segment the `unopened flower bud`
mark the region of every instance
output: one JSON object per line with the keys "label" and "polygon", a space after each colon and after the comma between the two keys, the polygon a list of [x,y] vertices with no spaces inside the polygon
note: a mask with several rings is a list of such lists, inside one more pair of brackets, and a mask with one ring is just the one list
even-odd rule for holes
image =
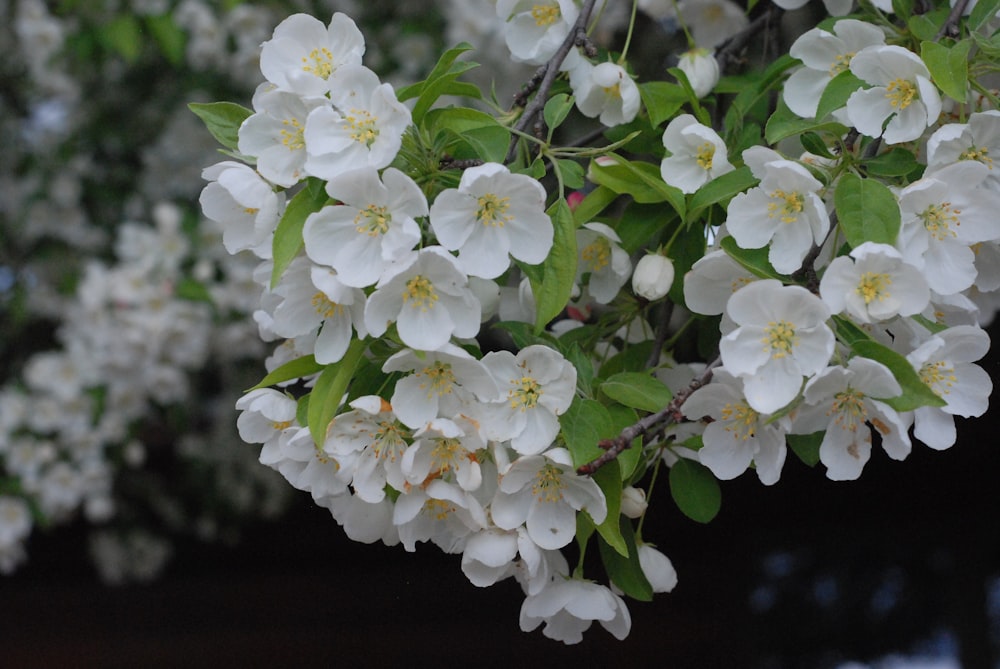
{"label": "unopened flower bud", "polygon": [[621,513],[627,517],[632,519],[639,518],[644,512],[649,504],[646,500],[645,492],[641,489],[630,486],[622,490]]}
{"label": "unopened flower bud", "polygon": [[709,50],[702,48],[695,48],[683,54],[679,59],[678,68],[685,73],[697,97],[702,98],[712,91],[720,79],[720,69],[718,63],[713,54]]}
{"label": "unopened flower bud", "polygon": [[632,276],[632,287],[635,294],[651,301],[659,299],[668,293],[672,285],[675,274],[673,264],[670,259],[658,254],[649,254],[638,260]]}

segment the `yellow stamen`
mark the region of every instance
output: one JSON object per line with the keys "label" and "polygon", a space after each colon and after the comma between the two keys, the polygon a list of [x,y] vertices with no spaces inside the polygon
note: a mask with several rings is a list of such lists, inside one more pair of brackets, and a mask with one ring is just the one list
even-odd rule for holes
{"label": "yellow stamen", "polygon": [[412,308],[426,311],[433,307],[439,298],[433,285],[430,280],[420,274],[412,278],[407,282],[403,297],[404,303],[410,303]]}
{"label": "yellow stamen", "polygon": [[917,94],[917,89],[914,83],[901,78],[897,78],[888,84],[886,88],[886,97],[890,100],[890,105],[898,111],[902,111],[910,105]]}
{"label": "yellow stamen", "polygon": [[773,358],[778,359],[782,358],[791,353],[799,341],[794,325],[786,321],[782,320],[769,322],[762,341],[765,345],[765,350],[770,352]]}
{"label": "yellow stamen", "polygon": [[549,503],[560,501],[562,497],[561,491],[564,486],[561,470],[552,464],[546,464],[541,468],[536,476],[535,481],[532,487],[532,491],[538,501]]}
{"label": "yellow stamen", "polygon": [[611,249],[609,240],[602,236],[597,236],[595,240],[581,250],[581,257],[591,272],[596,272],[609,265],[611,257]]}
{"label": "yellow stamen", "polygon": [[967,150],[959,155],[959,160],[972,160],[983,163],[992,171],[993,165],[993,160],[988,155],[988,148],[972,146]]}
{"label": "yellow stamen", "polygon": [[537,26],[541,27],[550,25],[556,22],[559,18],[561,14],[558,4],[551,5],[534,5],[530,12],[535,21]]}
{"label": "yellow stamen", "polygon": [[699,146],[695,155],[697,164],[703,169],[707,171],[712,170],[714,154],[716,150],[716,146],[710,142],[706,142]]}
{"label": "yellow stamen", "polygon": [[317,292],[312,296],[311,303],[318,314],[325,319],[330,319],[343,313],[344,309],[343,305],[333,302],[323,292]]}
{"label": "yellow stamen", "polygon": [[952,225],[960,225],[959,215],[962,210],[952,207],[950,202],[943,202],[937,205],[931,205],[917,216],[923,221],[925,227],[934,238],[940,241],[950,237],[956,237],[957,233],[952,229]]}
{"label": "yellow stamen", "polygon": [[534,378],[527,376],[523,376],[519,379],[509,381],[515,388],[508,390],[508,397],[511,407],[523,411],[534,408],[537,404],[543,392],[539,384]]}
{"label": "yellow stamen", "polygon": [[506,215],[510,205],[510,197],[500,197],[492,193],[488,193],[479,197],[477,201],[477,220],[483,225],[487,227],[503,227],[506,223],[510,221],[510,216]]}
{"label": "yellow stamen", "polygon": [[795,192],[787,193],[779,188],[768,195],[773,201],[768,204],[769,218],[780,216],[780,220],[785,223],[792,223],[798,220],[798,214],[803,211],[804,201],[802,194]]}
{"label": "yellow stamen", "polygon": [[741,402],[735,405],[728,403],[723,407],[721,414],[722,420],[728,423],[725,427],[727,431],[732,432],[735,438],[745,441],[754,437],[759,414],[745,403]]}
{"label": "yellow stamen", "polygon": [[314,48],[307,56],[302,58],[302,70],[315,75],[323,79],[327,79],[333,73],[333,57],[329,49],[325,48]]}
{"label": "yellow stamen", "polygon": [[387,207],[371,204],[364,209],[360,209],[354,219],[357,233],[367,234],[372,237],[383,235],[387,232],[391,220],[391,216],[388,211]]}
{"label": "yellow stamen", "polygon": [[283,128],[279,131],[282,138],[282,144],[286,146],[289,150],[300,150],[305,147],[304,134],[304,128],[297,119],[287,119],[282,121]]}
{"label": "yellow stamen", "polygon": [[352,131],[350,134],[350,138],[355,141],[364,144],[370,148],[375,141],[379,134],[376,124],[378,119],[365,110],[351,109],[350,115],[346,116],[344,120]]}
{"label": "yellow stamen", "polygon": [[937,361],[924,364],[920,370],[919,374],[922,381],[933,390],[933,392],[939,396],[950,394],[951,389],[957,381],[957,377],[954,373],[954,368],[948,366],[946,361]]}
{"label": "yellow stamen", "polygon": [[882,301],[891,296],[888,287],[892,284],[892,279],[888,274],[884,273],[865,272],[861,276],[860,280],[856,288],[856,292],[863,297],[866,305],[876,300]]}

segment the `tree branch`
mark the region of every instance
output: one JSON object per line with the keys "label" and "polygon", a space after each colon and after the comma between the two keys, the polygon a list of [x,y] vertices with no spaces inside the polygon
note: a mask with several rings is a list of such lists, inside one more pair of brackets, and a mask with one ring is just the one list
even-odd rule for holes
{"label": "tree branch", "polygon": [[969,0],[957,0],[954,6],[951,10],[946,20],[936,34],[934,41],[939,41],[943,36],[956,37],[959,35],[957,26],[969,3]]}
{"label": "tree branch", "polygon": [[746,28],[725,40],[716,50],[715,56],[720,68],[724,72],[731,61],[736,61],[735,54],[747,44],[752,38],[759,37],[761,31],[781,10],[772,4],[767,7],[762,13],[750,22]]}
{"label": "tree branch", "polygon": [[635,438],[661,431],[670,425],[682,421],[683,415],[679,409],[693,392],[710,382],[714,369],[721,364],[721,357],[717,358],[707,365],[704,371],[683,390],[676,394],[670,403],[663,409],[647,416],[622,430],[617,437],[599,441],[598,446],[607,451],[594,460],[577,468],[577,473],[583,475],[591,475],[607,463],[617,458],[619,454],[630,447]]}
{"label": "tree branch", "polygon": [[[586,32],[586,26],[597,0],[584,0],[576,21],[566,38],[551,59],[536,72],[526,86],[515,97],[515,106],[522,106],[533,89],[537,88],[537,92],[531,102],[526,105],[519,120],[514,126],[514,130],[524,133],[532,126],[543,109],[550,90],[559,72],[560,67],[573,47],[579,45],[584,46],[590,44]],[[511,163],[514,158],[519,137],[516,133],[511,140],[504,163]]]}

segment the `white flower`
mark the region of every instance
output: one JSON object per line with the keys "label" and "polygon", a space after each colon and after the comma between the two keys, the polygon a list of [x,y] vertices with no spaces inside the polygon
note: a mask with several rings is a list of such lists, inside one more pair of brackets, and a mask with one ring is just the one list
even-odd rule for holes
{"label": "white flower", "polygon": [[627,252],[620,247],[621,240],[613,229],[602,223],[591,222],[584,225],[576,231],[578,253],[577,282],[585,275],[589,273],[588,292],[597,303],[606,304],[612,301],[629,278],[632,272],[632,266]]}
{"label": "white flower", "polygon": [[473,585],[484,588],[514,574],[514,561],[518,553],[519,536],[527,536],[520,532],[504,530],[492,527],[467,537],[461,563],[462,570]]}
{"label": "white flower", "polygon": [[414,551],[417,542],[430,540],[446,553],[460,552],[463,548],[465,538],[471,533],[483,529],[487,523],[485,512],[473,496],[455,485],[437,479],[431,481],[424,487],[412,487],[396,500],[393,512],[393,523],[397,528],[400,540],[407,551]]}
{"label": "white flower", "polygon": [[648,504],[645,491],[643,489],[632,486],[627,486],[622,490],[621,513],[627,517],[633,519],[641,517],[646,511]]}
{"label": "white flower", "polygon": [[719,315],[724,313],[726,305],[733,294],[742,287],[759,279],[740,265],[723,250],[716,250],[708,253],[697,261],[684,278],[684,298],[686,306],[695,313],[706,315]]}
{"label": "white flower", "polygon": [[526,455],[517,459],[501,477],[499,488],[491,504],[493,522],[500,528],[510,530],[524,525],[530,538],[541,548],[553,550],[563,547],[573,540],[576,530],[576,513],[586,510],[596,524],[602,523],[607,513],[606,499],[594,479],[576,474],[568,451],[556,447],[540,455]]}
{"label": "white flower", "polygon": [[206,217],[221,224],[223,229],[223,245],[231,255],[243,250],[250,250],[260,258],[267,259],[271,257],[271,240],[285,202],[284,194],[275,193],[273,187],[249,166],[233,161],[224,161],[205,169],[201,177],[210,182],[202,191],[199,202]]}
{"label": "white flower", "polygon": [[[823,0],[824,5],[829,15],[834,16],[842,16],[848,14],[853,6],[853,0]],[[779,7],[785,10],[795,10],[805,6],[809,0],[776,0],[775,4]]]}
{"label": "white flower", "polygon": [[786,416],[772,422],[769,416],[751,406],[744,395],[744,384],[724,367],[713,371],[713,382],[695,391],[682,405],[682,411],[687,418],[695,421],[706,415],[713,419],[704,429],[703,446],[697,453],[698,460],[712,471],[718,479],[728,480],[738,477],[753,463],[759,478],[766,486],[778,482],[786,456],[785,435],[791,424]]}
{"label": "white flower", "polygon": [[683,71],[698,98],[703,98],[714,89],[720,78],[720,70],[718,62],[714,55],[710,50],[702,48],[694,48],[682,54],[679,59],[678,68]]}
{"label": "white flower", "polygon": [[430,351],[442,348],[452,337],[472,337],[478,333],[480,324],[480,305],[469,288],[466,275],[458,268],[456,259],[440,247],[432,246],[423,249],[390,268],[380,281],[375,292],[369,297],[365,312],[365,322],[370,333],[377,338],[385,332],[390,322],[395,321],[399,336],[406,345],[414,349]]}
{"label": "white flower", "polygon": [[775,152],[761,147],[754,147],[744,152],[744,159],[753,173],[761,182],[759,186],[734,197],[727,208],[726,228],[741,248],[754,249],[769,246],[768,259],[778,272],[789,274],[798,270],[812,246],[821,244],[829,229],[830,223],[826,208],[818,192],[823,186],[799,163],[782,159],[767,159]]}
{"label": "white flower", "polygon": [[674,277],[674,269],[673,262],[668,258],[657,253],[644,255],[637,263],[632,276],[632,288],[635,293],[643,298],[651,301],[659,299],[668,293],[673,283]]}
{"label": "white flower", "polygon": [[532,345],[520,350],[516,356],[506,351],[489,352],[482,361],[498,383],[500,399],[484,408],[484,426],[490,439],[501,441],[511,440],[511,446],[520,454],[537,454],[549,447],[559,432],[558,417],[568,409],[575,393],[577,373],[574,366],[553,349],[540,345]]}
{"label": "white flower", "polygon": [[568,644],[574,644],[582,641],[582,634],[596,620],[617,639],[621,640],[627,637],[631,627],[631,618],[624,601],[605,586],[584,580],[557,576],[547,586],[538,593],[527,597],[522,605],[520,615],[520,627],[524,632],[532,631],[544,622],[543,634],[547,637]]}
{"label": "white flower", "polygon": [[734,169],[727,157],[727,149],[723,140],[713,129],[701,124],[691,114],[683,114],[674,118],[665,129],[662,139],[664,146],[671,155],[662,159],[660,168],[661,176],[666,183],[679,189],[685,193],[693,193],[710,181]]}
{"label": "white flower", "polygon": [[714,48],[749,25],[749,21],[742,7],[728,0],[682,0],[678,5],[681,19],[688,28],[695,43],[706,48]]}
{"label": "white flower", "polygon": [[858,52],[850,62],[850,68],[853,74],[873,87],[857,91],[847,101],[847,113],[851,123],[864,135],[883,138],[887,144],[894,144],[918,139],[928,127],[935,123],[941,112],[941,98],[930,78],[930,74],[920,57],[905,48],[897,46],[876,45],[867,47]]}
{"label": "white flower", "polygon": [[654,593],[670,592],[675,588],[678,581],[676,570],[667,556],[650,544],[641,543],[636,546],[641,569],[652,587]]}
{"label": "white flower", "polygon": [[432,420],[423,428],[414,433],[414,442],[403,455],[402,469],[407,481],[413,485],[420,486],[435,480],[441,480],[456,484],[463,491],[476,491],[482,483],[482,474],[477,453],[486,449],[486,444],[479,434],[477,425],[467,417],[457,415],[453,420],[442,418]]}
{"label": "white flower", "polygon": [[260,60],[260,69],[267,80],[282,89],[303,96],[321,96],[329,92],[328,78],[342,65],[360,65],[365,49],[364,38],[351,18],[340,12],[334,14],[328,28],[314,17],[304,14],[295,14],[282,21],[275,29],[272,38],[261,45]]}
{"label": "white flower", "polygon": [[783,286],[778,280],[768,279],[751,283],[733,294],[727,306],[727,313],[738,327],[720,340],[720,353],[724,366],[733,374],[742,378],[745,384],[744,390],[749,406],[760,413],[773,413],[793,400],[798,394],[805,377],[811,377],[826,368],[834,349],[834,335],[826,323],[830,316],[829,308],[818,298],[801,286]]}
{"label": "white flower", "polygon": [[824,90],[831,79],[849,68],[850,63],[855,54],[865,47],[884,44],[885,36],[882,30],[872,24],[852,19],[844,19],[834,24],[832,33],[819,28],[811,29],[800,36],[791,46],[789,52],[791,56],[802,61],[804,66],[794,71],[785,83],[783,93],[786,104],[797,115],[806,118],[815,116],[818,104]]}
{"label": "white flower", "polygon": [[611,127],[631,122],[637,114],[640,106],[640,97],[638,87],[623,67],[614,63],[606,62],[595,65],[585,58],[580,58],[570,72],[570,82],[576,101],[576,105],[582,114],[589,118],[599,117],[600,122],[605,125]]}
{"label": "white flower", "polygon": [[924,176],[929,176],[939,169],[960,161],[969,160],[983,163],[988,169],[988,176],[984,184],[994,190],[1000,190],[1000,170],[995,170],[993,156],[1000,156],[1000,110],[989,110],[971,114],[965,124],[947,124],[938,129],[927,141],[927,170]]}
{"label": "white flower", "polygon": [[827,468],[827,477],[832,480],[853,480],[859,477],[863,467],[870,457],[873,428],[880,433],[883,448],[893,459],[902,460],[910,453],[911,443],[908,434],[909,423],[887,404],[877,400],[895,397],[901,394],[902,389],[890,370],[880,363],[861,357],[853,357],[846,366],[831,366],[810,380],[804,390],[805,404],[797,410],[792,432],[807,434],[823,431],[823,438],[820,448],[820,459]]}
{"label": "white flower", "polygon": [[930,291],[922,274],[917,268],[903,261],[902,257],[894,247],[884,244],[865,242],[850,252],[850,258],[843,256],[834,259],[827,268],[820,283],[820,295],[834,313],[838,314],[844,311],[861,323],[887,320],[899,315],[908,316],[922,312],[930,301]]}
{"label": "white flower", "polygon": [[458,263],[466,274],[491,279],[500,276],[510,265],[509,255],[528,264],[538,264],[545,260],[551,248],[554,234],[551,220],[545,212],[545,190],[537,180],[525,175],[513,174],[502,164],[487,163],[464,171],[457,189],[448,189],[439,194],[430,209],[430,222],[439,243],[446,249],[459,251]]}
{"label": "white flower", "polygon": [[365,287],[375,284],[390,265],[412,250],[420,240],[420,228],[415,219],[428,214],[427,200],[414,181],[395,168],[386,168],[381,179],[374,168],[366,167],[335,176],[326,184],[327,193],[341,204],[324,207],[307,218],[302,232],[306,253],[314,262],[333,267],[344,284],[355,287]]}
{"label": "white flower", "polygon": [[251,391],[239,399],[236,404],[236,409],[242,411],[237,420],[237,425],[241,439],[248,443],[264,443],[278,440],[281,436],[291,436],[299,427],[295,421],[297,404],[295,400],[276,390],[266,388]]}
{"label": "white flower", "polygon": [[401,422],[414,429],[422,427],[438,416],[451,417],[470,410],[466,406],[477,399],[490,400],[499,394],[496,383],[485,366],[462,348],[446,342],[439,350],[417,353],[407,348],[396,353],[386,361],[382,368],[382,372],[414,371],[397,381],[391,403]]}
{"label": "white flower", "polygon": [[898,195],[902,219],[897,247],[906,261],[919,269],[933,291],[946,296],[963,291],[973,284],[976,276],[975,257],[970,245],[999,238],[1000,228],[994,215],[1000,208],[1000,192],[981,187],[988,174],[988,167],[980,162],[965,160],[941,169],[903,189]]}
{"label": "white flower", "polygon": [[993,386],[990,376],[974,362],[982,358],[988,351],[990,342],[988,334],[978,326],[965,325],[950,328],[932,336],[906,357],[918,373],[922,381],[947,403],[942,407],[921,407],[916,410],[914,436],[930,447],[939,450],[947,449],[954,444],[956,437],[953,416],[976,417],[985,413]]}
{"label": "white flower", "polygon": [[238,148],[240,153],[257,158],[257,170],[265,179],[284,187],[290,187],[306,176],[304,168],[307,156],[304,132],[308,115],[315,109],[329,109],[322,98],[305,99],[295,94],[275,89],[272,84],[266,83],[258,87],[253,97],[253,107],[256,112],[243,122],[238,133]]}
{"label": "white flower", "polygon": [[410,110],[398,101],[391,84],[381,82],[372,71],[360,65],[345,65],[330,76],[332,106],[320,106],[306,120],[304,135],[308,155],[304,167],[310,174],[325,179],[332,179],[341,173],[367,166],[376,169],[387,167],[395,157],[401,145],[404,132],[411,122]]}
{"label": "white flower", "polygon": [[551,58],[566,38],[579,13],[579,9],[572,0],[498,0],[496,6],[497,16],[505,21],[505,39],[513,60],[537,65],[541,65]]}

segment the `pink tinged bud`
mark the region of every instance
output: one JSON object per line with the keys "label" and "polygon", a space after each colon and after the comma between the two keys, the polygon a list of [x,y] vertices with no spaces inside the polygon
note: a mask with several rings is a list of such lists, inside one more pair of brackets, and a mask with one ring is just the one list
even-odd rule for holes
{"label": "pink tinged bud", "polygon": [[576,209],[579,204],[585,199],[585,194],[581,191],[574,191],[567,196],[566,200],[569,207],[571,211]]}
{"label": "pink tinged bud", "polygon": [[673,263],[670,259],[658,254],[649,254],[639,260],[633,273],[632,280],[633,291],[639,296],[651,301],[659,299],[668,293],[672,285],[675,275]]}

